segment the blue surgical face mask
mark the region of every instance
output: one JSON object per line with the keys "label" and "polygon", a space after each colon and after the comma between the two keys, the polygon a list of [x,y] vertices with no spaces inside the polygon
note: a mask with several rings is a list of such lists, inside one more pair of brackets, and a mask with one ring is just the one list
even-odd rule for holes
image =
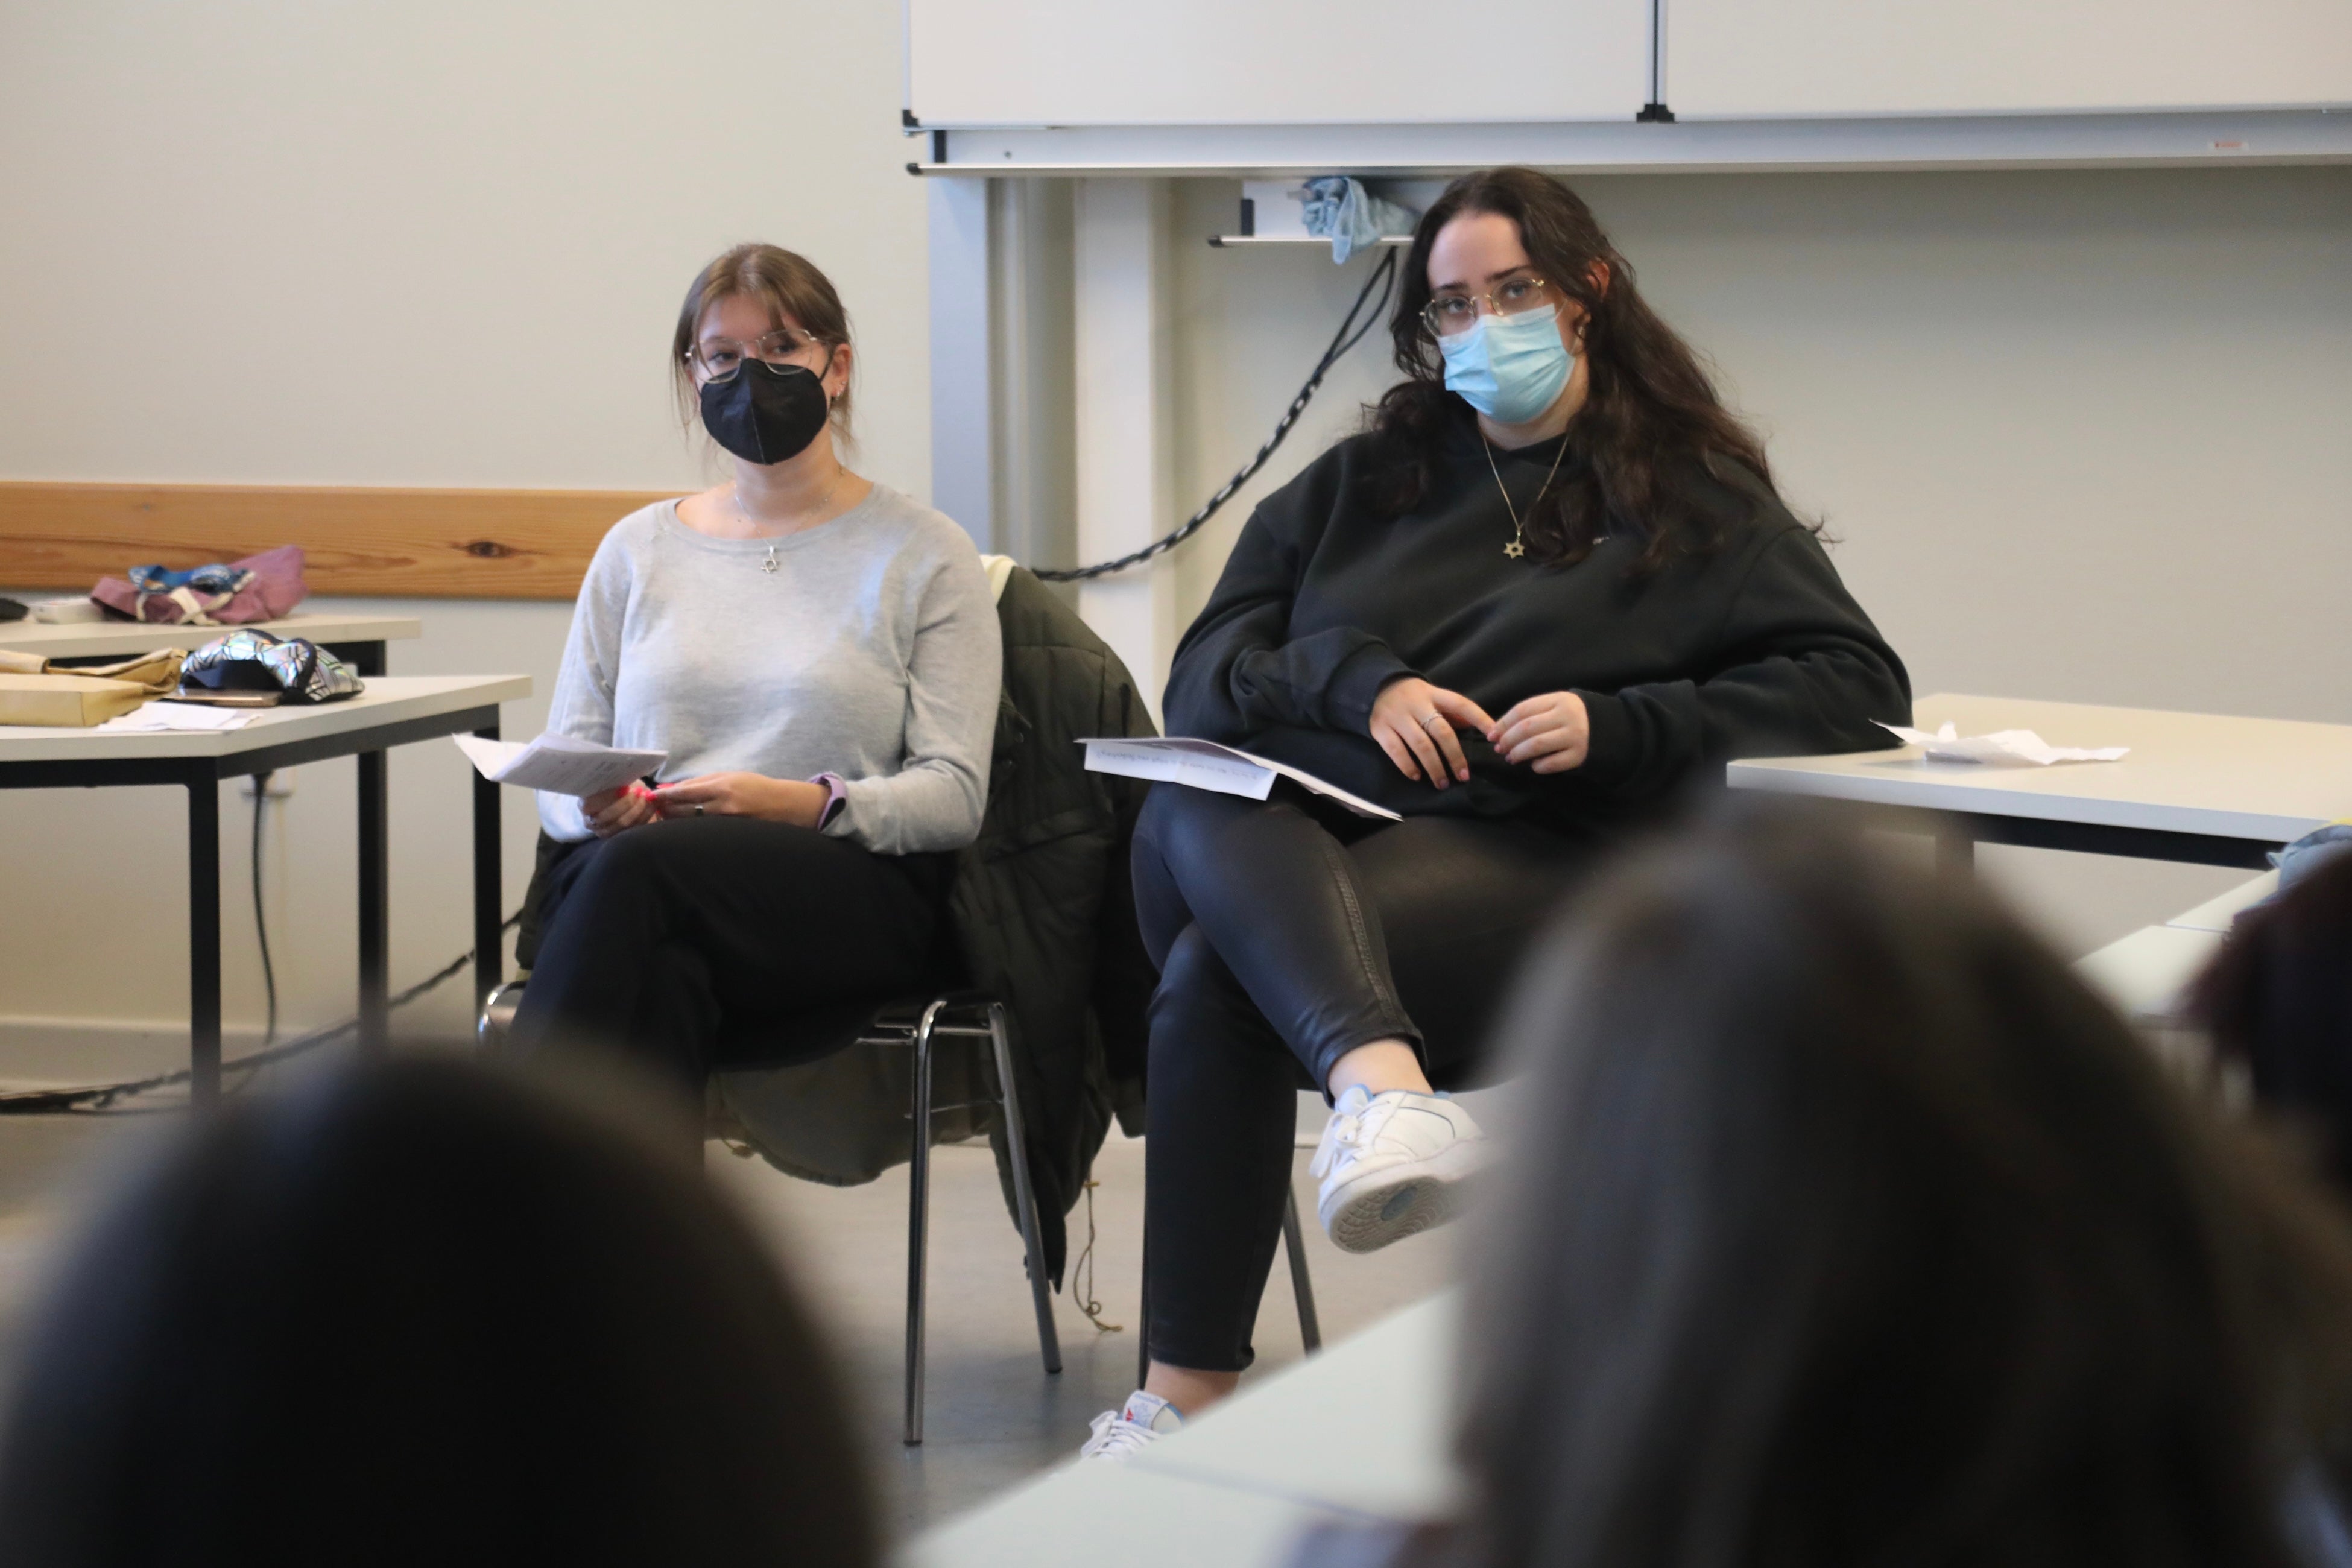
{"label": "blue surgical face mask", "polygon": [[1438,340],[1444,364],[1444,384],[1486,416],[1506,426],[1533,421],[1549,408],[1570,379],[1575,362],[1564,344],[1557,324],[1558,307],[1550,306],[1505,316],[1484,315],[1470,331]]}

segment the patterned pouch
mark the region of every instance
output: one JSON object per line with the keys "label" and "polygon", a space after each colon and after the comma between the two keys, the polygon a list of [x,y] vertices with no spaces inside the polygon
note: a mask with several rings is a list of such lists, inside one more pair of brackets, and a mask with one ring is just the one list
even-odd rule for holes
{"label": "patterned pouch", "polygon": [[364,682],[334,655],[305,638],[281,639],[267,632],[246,627],[200,647],[187,657],[181,672],[182,689],[279,691],[287,701],[323,702],[346,699],[364,691]]}

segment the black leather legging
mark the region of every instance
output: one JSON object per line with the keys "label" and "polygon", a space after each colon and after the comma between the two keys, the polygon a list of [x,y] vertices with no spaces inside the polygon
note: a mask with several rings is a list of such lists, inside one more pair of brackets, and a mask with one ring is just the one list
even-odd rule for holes
{"label": "black leather legging", "polygon": [[1203,1371],[1239,1371],[1252,1361],[1251,1336],[1292,1175],[1297,1089],[1324,1089],[1332,1065],[1351,1048],[1390,1036],[1415,1042],[1433,1083],[1444,1089],[1472,1082],[1487,1031],[1526,942],[1591,856],[1591,845],[1522,822],[1427,816],[1392,823],[1360,818],[1286,792],[1265,803],[1162,783],[1153,788],[1134,838],[1135,885],[1144,939],[1161,976],[1151,1006],[1147,1155],[1148,1347],[1155,1361]]}

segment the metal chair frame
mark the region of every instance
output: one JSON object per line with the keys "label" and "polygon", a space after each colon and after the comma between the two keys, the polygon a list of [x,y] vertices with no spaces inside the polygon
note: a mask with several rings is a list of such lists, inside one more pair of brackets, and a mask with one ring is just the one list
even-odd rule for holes
{"label": "metal chair frame", "polygon": [[1051,1304],[1003,1004],[990,997],[955,993],[930,1000],[911,1021],[893,1008],[882,1009],[857,1043],[911,1045],[914,1054],[911,1123],[903,1442],[913,1447],[923,1442],[926,1356],[927,1279],[930,1148],[929,1118],[938,1111],[961,1108],[931,1103],[933,1046],[941,1037],[990,1039],[1002,1112],[1044,1368],[1048,1375],[1061,1373],[1063,1363]]}
{"label": "metal chair frame", "polygon": [[[923,1440],[925,1394],[927,1285],[931,1115],[964,1106],[932,1104],[934,1047],[940,1038],[988,1039],[991,1044],[998,1104],[1003,1116],[1020,1226],[1044,1368],[1048,1375],[1061,1373],[1064,1364],[1052,1312],[1034,1195],[1026,1158],[1025,1134],[1015,1086],[1005,1006],[992,997],[972,993],[949,993],[919,1004],[884,1004],[859,1034],[855,1044],[908,1047],[914,1054],[913,1087],[909,1110],[910,1163],[904,1387],[904,1443],[918,1447]],[[485,1045],[506,1033],[525,983],[517,980],[495,988],[485,1001],[478,1023],[478,1034]],[[1294,1270],[1304,1268],[1294,1251]]]}

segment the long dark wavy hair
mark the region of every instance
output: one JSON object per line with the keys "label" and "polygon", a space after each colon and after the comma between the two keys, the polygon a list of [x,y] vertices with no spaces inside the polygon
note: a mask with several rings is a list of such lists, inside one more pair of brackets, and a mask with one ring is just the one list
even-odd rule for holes
{"label": "long dark wavy hair", "polygon": [[1772,479],[1761,439],[1725,408],[1696,353],[1642,300],[1633,271],[1579,196],[1555,178],[1522,166],[1467,174],[1454,180],[1422,217],[1405,263],[1391,326],[1395,363],[1405,375],[1370,412],[1371,505],[1390,516],[1411,511],[1434,486],[1446,436],[1458,416],[1455,395],[1444,388],[1442,355],[1423,313],[1431,298],[1428,258],[1439,231],[1464,214],[1495,214],[1513,220],[1538,274],[1586,313],[1582,342],[1589,379],[1588,399],[1574,419],[1570,438],[1577,457],[1523,519],[1530,558],[1564,566],[1583,560],[1614,520],[1647,535],[1642,567],[1653,570],[1675,555],[1702,552],[1714,542],[1722,520],[1701,507],[1682,479],[1695,466],[1719,475],[1727,462],[1745,467],[1769,488]]}
{"label": "long dark wavy hair", "polygon": [[1517,1102],[1541,1108],[1541,1135],[1517,1142],[1475,1246],[1465,1310],[1461,1454],[1469,1485],[1455,1524],[1424,1533],[1408,1568],[1847,1568],[1863,1563],[2009,1568],[2128,1563],[2142,1568],[2291,1568],[2287,1510],[2305,1525],[2343,1476],[2352,1399],[2352,1239],[2328,1194],[2211,1101],[2193,1101],[2100,999],[1989,897],[1874,855],[1821,818],[1741,801],[1622,867],[1529,952],[1506,1029]]}

